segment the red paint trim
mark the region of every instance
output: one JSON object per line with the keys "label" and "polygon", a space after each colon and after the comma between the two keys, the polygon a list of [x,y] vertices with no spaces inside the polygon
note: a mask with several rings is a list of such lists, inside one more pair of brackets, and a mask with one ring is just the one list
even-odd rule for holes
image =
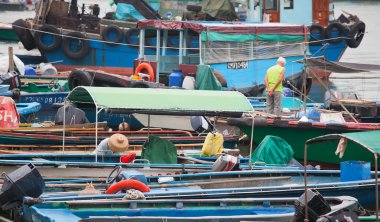
{"label": "red paint trim", "polygon": [[150,192],[150,188],[143,183],[137,180],[132,180],[132,179],[130,180],[124,180],[112,185],[112,186],[107,189],[107,191],[105,191],[105,194],[114,194],[122,190],[127,189],[133,189],[138,190],[142,192]]}

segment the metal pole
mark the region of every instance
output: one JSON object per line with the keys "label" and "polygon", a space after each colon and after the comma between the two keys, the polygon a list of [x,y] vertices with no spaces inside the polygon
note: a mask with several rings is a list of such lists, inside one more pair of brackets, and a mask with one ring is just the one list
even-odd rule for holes
{"label": "metal pole", "polygon": [[378,194],[379,196],[378,187],[378,154],[376,153],[374,154],[375,164],[375,184],[376,188],[375,193],[376,209],[376,222],[380,221],[379,220],[379,199]]}
{"label": "metal pole", "polygon": [[159,29],[157,29],[156,34],[157,36],[156,37],[157,41],[156,46],[156,82],[159,83],[160,64],[160,40],[161,34],[159,33],[161,33]]}
{"label": "metal pole", "polygon": [[[95,140],[95,149],[97,149],[98,141],[98,108],[96,105],[95,109],[96,113],[95,119],[96,118],[95,126],[96,130],[95,128],[96,131]],[[96,162],[98,162],[98,153],[96,150],[95,154],[96,152],[96,157],[95,155],[96,159],[95,157]]]}
{"label": "metal pole", "polygon": [[180,30],[179,35],[179,64],[182,64],[183,62],[183,57],[182,59],[183,55],[183,30]]}
{"label": "metal pole", "polygon": [[141,29],[140,31],[139,46],[139,57],[140,59],[144,59],[145,49],[145,29]]}
{"label": "metal pole", "polygon": [[165,29],[163,32],[164,32],[163,35],[163,46],[162,55],[164,56],[166,55],[167,45],[168,34],[168,30]]}
{"label": "metal pole", "polygon": [[252,169],[252,163],[251,159],[253,143],[253,136],[254,132],[253,134],[254,128],[254,115],[251,114],[252,120],[251,130],[250,141],[250,147],[249,162],[249,167],[251,171]]}
{"label": "metal pole", "polygon": [[66,101],[64,101],[64,107],[63,105],[64,110],[63,117],[63,132],[62,139],[63,137],[62,146],[63,150],[62,148],[62,151],[64,155],[65,147],[65,129],[66,123],[65,125],[66,120],[65,122],[66,114]]}
{"label": "metal pole", "polygon": [[304,157],[304,190],[305,190],[304,194],[305,200],[304,198],[305,208],[305,220],[304,220],[305,222],[309,221],[308,218],[308,211],[307,194],[307,167],[306,169],[307,163],[307,152],[308,146],[309,145],[305,144]]}
{"label": "metal pole", "polygon": [[148,138],[149,140],[150,132],[150,114],[148,114]]}

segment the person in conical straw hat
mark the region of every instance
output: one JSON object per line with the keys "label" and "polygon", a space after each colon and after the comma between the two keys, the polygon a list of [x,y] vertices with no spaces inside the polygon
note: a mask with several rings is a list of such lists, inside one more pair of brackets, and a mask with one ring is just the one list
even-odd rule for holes
{"label": "person in conical straw hat", "polygon": [[128,138],[122,134],[113,134],[112,136],[101,141],[98,146],[94,151],[93,153],[103,154],[108,153],[122,153],[126,151],[128,149],[129,145]]}

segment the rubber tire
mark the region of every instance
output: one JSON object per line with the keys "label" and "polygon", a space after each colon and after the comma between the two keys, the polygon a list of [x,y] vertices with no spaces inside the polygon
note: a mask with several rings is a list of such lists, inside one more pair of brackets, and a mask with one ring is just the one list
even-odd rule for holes
{"label": "rubber tire", "polygon": [[332,31],[335,29],[337,29],[339,33],[339,37],[343,37],[345,36],[345,32],[346,30],[344,26],[340,23],[336,22],[329,24],[326,29],[325,35],[329,42],[332,43],[336,44],[341,42],[345,39],[341,38],[339,38],[329,39],[332,38]]}
{"label": "rubber tire", "polygon": [[18,37],[23,45],[25,49],[29,51],[37,47],[36,46],[33,36],[30,31],[31,30],[28,30],[24,20],[23,19],[19,19],[12,23],[12,28],[16,33]]}
{"label": "rubber tire", "polygon": [[[325,39],[325,28],[317,24],[314,24],[310,26],[310,41],[309,45],[312,46],[318,46],[322,45],[322,41],[319,41]],[[314,32],[314,30],[319,32],[320,33],[320,37],[319,39],[315,38],[312,36],[312,32]]]}
{"label": "rubber tire", "polygon": [[109,38],[108,40],[108,34],[111,32],[115,32],[117,35],[116,41],[113,42],[118,43],[120,43],[121,42],[123,37],[123,33],[121,29],[118,26],[114,25],[108,25],[103,31],[101,35],[103,40],[108,42],[105,43],[112,46],[114,46],[118,44],[114,44]]}
{"label": "rubber tire", "polygon": [[[365,27],[365,23],[360,21],[360,22],[354,25],[351,30],[350,30],[348,35],[350,39],[347,41],[347,45],[351,48],[356,48],[360,45],[362,40],[364,36],[366,25]],[[360,35],[359,38],[355,38],[356,35]]]}
{"label": "rubber tire", "polygon": [[199,53],[199,49],[198,47],[200,46],[194,47],[193,47],[192,43],[192,39],[196,38],[200,38],[196,35],[192,35],[190,33],[187,37],[187,48],[189,49],[186,49],[190,52],[195,53]]}
{"label": "rubber tire", "polygon": [[76,87],[79,86],[91,86],[93,81],[92,75],[88,72],[84,70],[80,69],[74,69],[69,75],[68,79],[69,89],[72,90]]}
{"label": "rubber tire", "polygon": [[[43,32],[35,32],[34,38],[35,36],[35,42],[37,46],[40,50],[49,52],[54,51],[60,47],[62,40],[61,36],[58,36],[61,34],[59,30],[55,27],[51,25],[44,25],[37,30],[41,31]],[[56,34],[55,36],[54,34],[54,41],[51,45],[47,45],[44,43],[43,43],[41,37],[42,39],[43,34],[48,34],[46,33],[42,33],[45,32]]]}
{"label": "rubber tire", "polygon": [[[178,36],[168,36],[167,43],[167,47],[168,47],[172,50],[179,50],[179,44],[175,45],[176,44],[173,44],[172,40]],[[178,37],[179,39],[179,36]]]}
{"label": "rubber tire", "polygon": [[139,34],[139,30],[134,28],[132,28],[128,29],[125,33],[125,36],[127,44],[132,45],[136,47],[140,46],[139,45],[139,41],[136,43],[132,42],[131,40],[131,36],[133,33],[137,33],[137,37]]}
{"label": "rubber tire", "polygon": [[[84,57],[88,54],[90,50],[88,41],[82,33],[78,32],[72,32],[65,35],[67,36],[63,38],[62,45],[62,49],[65,55],[68,57],[72,59],[80,59]],[[82,38],[86,40],[79,40],[82,41],[82,48],[77,52],[75,52],[71,51],[70,46],[70,41],[74,38],[69,38],[71,37]]]}

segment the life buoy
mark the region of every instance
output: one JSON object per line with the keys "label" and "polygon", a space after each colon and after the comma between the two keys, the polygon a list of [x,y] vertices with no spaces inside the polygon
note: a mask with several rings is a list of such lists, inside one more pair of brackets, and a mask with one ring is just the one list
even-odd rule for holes
{"label": "life buoy", "polygon": [[141,182],[137,180],[130,179],[128,180],[124,180],[110,186],[105,192],[105,194],[114,194],[122,190],[129,189],[133,189],[138,190],[142,192],[150,192],[150,188],[148,186]]}
{"label": "life buoy", "polygon": [[68,79],[69,89],[71,90],[78,86],[91,86],[93,81],[91,80],[93,79],[90,73],[84,70],[78,69],[74,69],[69,75]]}
{"label": "life buoy", "polygon": [[[134,28],[132,28],[128,29],[125,33],[125,35],[127,44],[134,46],[139,46],[139,30]],[[136,36],[137,42],[133,42],[132,40],[132,36]]]}
{"label": "life buoy", "polygon": [[[114,25],[110,25],[105,28],[104,29],[101,35],[102,35],[102,39],[105,41],[107,41],[106,43],[112,46],[113,46],[117,45],[113,43],[119,43],[121,42],[123,37],[123,33],[121,29],[118,26]],[[111,34],[109,33],[114,33],[116,34],[116,38],[115,39],[111,39],[109,35]]]}
{"label": "life buoy", "polygon": [[36,45],[33,37],[30,31],[31,30],[28,30],[24,20],[23,19],[19,19],[12,23],[12,28],[16,33],[19,39],[23,45],[26,50],[28,50],[28,51],[33,49],[36,48]]}
{"label": "life buoy", "polygon": [[325,39],[325,31],[324,27],[321,26],[317,24],[314,24],[310,26],[310,41],[309,45],[313,46],[317,46],[322,45],[322,41],[321,40]]}
{"label": "life buoy", "polygon": [[360,22],[354,25],[350,30],[348,35],[350,39],[347,41],[347,45],[351,48],[357,48],[360,44],[364,36],[365,30],[365,23],[360,21]]}
{"label": "life buoy", "polygon": [[144,62],[140,64],[136,67],[133,77],[133,79],[138,80],[136,79],[140,79],[139,74],[142,70],[146,70],[148,73],[150,78],[149,79],[150,82],[154,82],[155,81],[155,77],[153,67],[148,63]]}
{"label": "life buoy", "polygon": [[[51,25],[44,25],[37,30],[40,30],[36,32],[34,36],[35,38],[35,42],[38,48],[44,51],[49,51],[47,52],[53,51],[59,48],[61,44],[62,39],[60,35],[60,31],[55,27]],[[45,35],[50,35],[53,39],[54,40],[50,43],[48,43],[44,42],[44,36],[47,36]]]}
{"label": "life buoy", "polygon": [[[87,55],[89,52],[89,43],[88,41],[82,33],[78,32],[72,32],[67,34],[67,36],[63,38],[62,45],[62,49],[65,55],[70,58],[73,59],[80,59]],[[79,43],[76,45],[80,45],[81,46],[77,47],[77,51],[73,51],[71,47],[71,45],[72,41],[76,41]],[[76,38],[71,38],[71,37],[75,37]]]}
{"label": "life buoy", "polygon": [[[345,39],[341,38],[345,36],[345,34],[346,30],[344,26],[340,23],[339,22],[335,22],[330,24],[329,24],[327,28],[326,29],[326,37],[330,43],[339,43]],[[338,32],[338,36],[333,35],[333,32]]]}

